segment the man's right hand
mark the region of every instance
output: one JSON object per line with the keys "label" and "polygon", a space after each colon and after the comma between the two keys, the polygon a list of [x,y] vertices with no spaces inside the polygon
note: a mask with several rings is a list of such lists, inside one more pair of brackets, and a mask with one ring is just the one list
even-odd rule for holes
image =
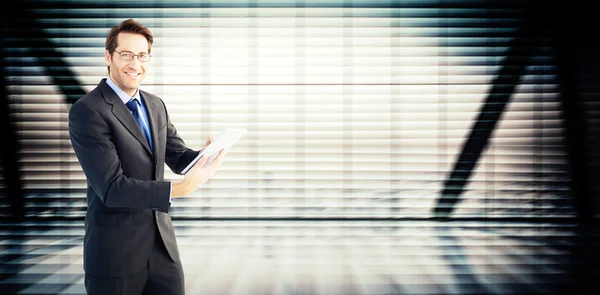
{"label": "man's right hand", "polygon": [[221,151],[212,163],[208,165],[204,166],[208,158],[203,157],[186,173],[183,182],[173,183],[172,188],[172,198],[186,196],[198,189],[198,187],[208,181],[221,166],[224,156],[228,153],[224,150]]}

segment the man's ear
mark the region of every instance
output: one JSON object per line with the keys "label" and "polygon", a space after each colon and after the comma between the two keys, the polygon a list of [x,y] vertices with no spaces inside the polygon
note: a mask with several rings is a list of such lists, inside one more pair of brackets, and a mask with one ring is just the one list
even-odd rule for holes
{"label": "man's ear", "polygon": [[105,60],[106,66],[110,66],[111,60],[111,56],[108,49],[106,50],[105,51]]}

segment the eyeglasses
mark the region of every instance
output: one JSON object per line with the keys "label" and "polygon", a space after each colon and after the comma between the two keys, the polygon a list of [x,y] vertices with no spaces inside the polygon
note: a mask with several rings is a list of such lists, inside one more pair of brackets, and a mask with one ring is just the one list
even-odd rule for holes
{"label": "eyeglasses", "polygon": [[151,55],[146,53],[134,54],[131,52],[126,52],[128,51],[122,52],[120,52],[114,51],[119,54],[119,55],[122,60],[129,61],[133,60],[134,56],[141,62],[147,62],[150,60],[151,56]]}

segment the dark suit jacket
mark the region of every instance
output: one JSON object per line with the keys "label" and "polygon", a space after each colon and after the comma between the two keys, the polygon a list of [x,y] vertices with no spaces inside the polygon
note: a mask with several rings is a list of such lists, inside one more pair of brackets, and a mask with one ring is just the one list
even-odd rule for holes
{"label": "dark suit jacket", "polygon": [[170,182],[163,181],[165,162],[173,172],[179,174],[199,153],[187,148],[169,119],[165,105],[159,97],[140,90],[141,95],[146,104],[153,141],[154,152],[152,153],[144,136],[131,113],[117,95],[103,79],[96,88],[73,104],[69,113],[69,129],[71,142],[87,179],[87,211],[85,221],[84,258],[84,269],[87,274],[106,277],[126,276],[142,271],[146,266],[152,250],[157,228],[170,256],[176,262],[180,260],[172,222],[169,213]]}

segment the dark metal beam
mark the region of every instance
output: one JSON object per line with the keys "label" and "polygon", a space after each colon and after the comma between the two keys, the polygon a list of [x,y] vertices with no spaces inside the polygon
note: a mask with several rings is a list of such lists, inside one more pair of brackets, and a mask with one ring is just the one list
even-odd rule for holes
{"label": "dark metal beam", "polygon": [[577,219],[577,232],[575,238],[575,244],[571,251],[571,259],[573,263],[572,273],[574,284],[571,289],[563,291],[574,294],[595,294],[600,286],[600,258],[596,226],[594,221],[595,209],[594,198],[598,197],[591,186],[594,173],[598,175],[593,163],[599,161],[592,156],[599,153],[593,151],[594,145],[590,144],[590,139],[594,137],[590,130],[588,125],[595,120],[593,109],[586,111],[586,102],[596,101],[600,98],[598,86],[592,86],[595,90],[586,89],[588,84],[597,85],[600,81],[600,75],[598,57],[600,53],[600,48],[597,41],[590,42],[590,39],[597,39],[597,29],[600,23],[593,6],[587,5],[581,1],[574,0],[559,4],[554,4],[550,7],[552,18],[549,26],[554,34],[552,39],[555,52],[560,98],[562,109],[567,157],[571,179],[570,188],[573,201],[573,206]]}
{"label": "dark metal beam", "polygon": [[4,69],[4,58],[2,48],[0,48],[0,138],[2,138],[2,144],[0,144],[0,160],[4,177],[5,186],[6,186],[5,192],[9,205],[9,217],[16,221],[24,219],[25,215],[25,206],[24,193],[21,179],[22,173],[20,167],[18,152],[20,150],[19,143],[11,109]]}
{"label": "dark metal beam", "polygon": [[38,60],[40,64],[47,74],[52,80],[54,85],[59,88],[64,95],[68,105],[71,105],[81,97],[87,93],[83,88],[80,82],[76,79],[76,75],[70,68],[66,61],[66,56],[61,51],[57,50],[55,45],[50,41],[51,37],[44,29],[42,25],[36,20],[36,15],[26,5],[31,2],[28,1],[24,2],[16,2],[12,8],[5,8],[6,23],[7,27],[5,28],[6,37],[10,37],[10,43],[7,39],[2,42],[3,48],[13,47],[28,48]]}
{"label": "dark metal beam", "polygon": [[25,218],[25,202],[21,171],[19,161],[19,150],[20,152],[18,133],[16,132],[10,105],[6,74],[7,60],[12,56],[5,56],[9,48],[27,48],[39,62],[53,82],[53,85],[57,86],[65,96],[65,101],[69,106],[86,93],[73,72],[65,61],[66,57],[63,53],[56,49],[55,45],[50,41],[50,37],[36,20],[36,15],[29,10],[28,6],[31,2],[25,1],[13,3],[12,7],[4,7],[0,13],[0,28],[1,32],[0,39],[0,133],[3,143],[0,147],[0,156],[5,181],[7,198],[9,202],[9,207],[11,218],[19,220]]}
{"label": "dark metal beam", "polygon": [[488,141],[518,84],[521,77],[539,45],[541,24],[540,15],[531,4],[526,8],[524,17],[521,21],[515,37],[509,44],[509,48],[500,70],[492,83],[492,87],[483,105],[457,160],[448,179],[445,181],[443,190],[433,210],[434,217],[441,219],[448,218],[453,211],[470,178],[475,166],[486,148]]}

